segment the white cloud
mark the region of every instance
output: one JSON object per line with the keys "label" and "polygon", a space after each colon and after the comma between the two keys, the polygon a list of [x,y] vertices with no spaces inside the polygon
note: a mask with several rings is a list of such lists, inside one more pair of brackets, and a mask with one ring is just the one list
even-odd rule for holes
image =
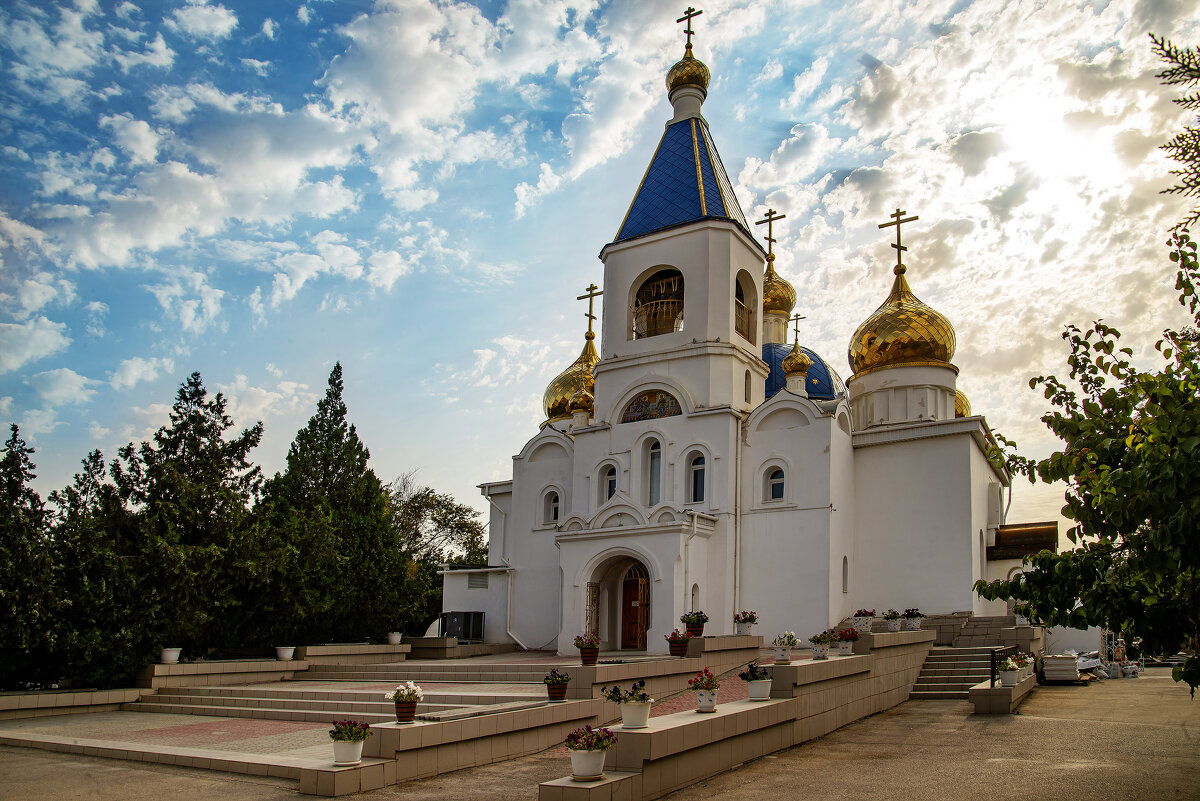
{"label": "white cloud", "polygon": [[543,162],[540,166],[540,172],[536,186],[523,182],[519,183],[514,189],[516,195],[515,216],[519,219],[543,196],[552,193],[558,189],[562,182],[562,176],[557,175],[549,164]]}
{"label": "white cloud", "polygon": [[157,379],[160,372],[172,372],[174,368],[173,359],[154,357],[148,359],[141,357],[132,357],[121,362],[116,371],[110,374],[109,383],[116,390],[131,388],[142,381],[153,381]]}
{"label": "white cloud", "polygon": [[119,17],[126,20],[131,20],[136,16],[140,15],[141,9],[136,5],[128,0],[122,0],[122,2],[118,3],[114,9],[114,13]]}
{"label": "white cloud", "polygon": [[67,368],[59,368],[53,370],[37,373],[30,377],[29,382],[34,388],[46,407],[55,407],[67,404],[81,404],[89,402],[97,390],[88,388],[101,382],[87,378]]}
{"label": "white cloud", "polygon": [[103,426],[96,420],[92,420],[89,424],[88,429],[88,435],[93,442],[105,440],[111,434],[111,430]]}
{"label": "white cloud", "polygon": [[55,300],[67,305],[75,298],[75,285],[67,279],[57,278],[46,272],[40,272],[20,283],[17,289],[17,299],[21,307],[17,316],[23,320]]}
{"label": "white cloud", "polygon": [[145,287],[157,299],[165,315],[170,319],[177,321],[184,334],[200,334],[220,316],[221,300],[225,292],[208,284],[208,276],[198,271],[184,271],[162,283]]}
{"label": "white cloud", "polygon": [[110,129],[113,133],[114,143],[128,154],[133,165],[153,163],[156,159],[161,136],[144,121],[134,119],[130,113],[116,115],[108,115],[100,117],[100,127]]}
{"label": "white cloud", "polygon": [[794,77],[792,91],[780,104],[782,110],[797,110],[819,88],[829,67],[830,62],[828,57],[822,56],[813,61],[809,68]]}
{"label": "white cloud", "polygon": [[218,390],[224,394],[228,401],[227,412],[240,425],[249,426],[254,421],[266,421],[275,416],[289,412],[297,412],[314,405],[319,395],[310,391],[307,385],[288,381],[277,381],[274,388],[251,385],[246,376],[239,373],[232,384],[218,385]]}
{"label": "white cloud", "polygon": [[204,39],[219,40],[227,38],[238,25],[237,14],[220,4],[210,5],[208,0],[187,0],[187,4],[174,10],[164,24],[171,29],[195,39]]}
{"label": "white cloud", "polygon": [[167,44],[161,32],[146,46],[142,52],[124,51],[113,52],[112,57],[126,74],[135,67],[144,65],[161,69],[169,69],[174,62],[175,53]]}
{"label": "white cloud", "polygon": [[270,71],[272,66],[271,62],[248,58],[242,58],[241,63],[261,77],[266,77]]}
{"label": "white cloud", "polygon": [[6,420],[10,421],[13,407],[13,398],[10,396],[0,396],[0,419]]}
{"label": "white cloud", "polygon": [[53,322],[43,316],[39,316],[27,322],[16,324],[0,323],[0,373],[12,371],[26,364],[56,353],[66,348],[71,343],[66,324]]}
{"label": "white cloud", "polygon": [[262,22],[261,32],[267,39],[272,40],[276,38],[278,31],[278,24],[272,19],[268,17]]}
{"label": "white cloud", "polygon": [[96,338],[100,338],[106,335],[107,331],[104,325],[104,320],[110,309],[108,305],[100,301],[92,301],[85,305],[84,309],[87,313],[88,317],[85,330],[88,335]]}
{"label": "white cloud", "polygon": [[310,9],[307,5],[301,5],[297,10],[297,19],[303,24],[307,25],[312,17],[312,13]]}
{"label": "white cloud", "polygon": [[64,423],[56,419],[55,409],[51,409],[30,410],[26,411],[20,423],[20,428],[23,435],[32,438],[40,434],[51,433]]}
{"label": "white cloud", "polygon": [[371,285],[390,291],[396,281],[412,272],[414,266],[395,250],[373,252],[367,259],[369,267],[366,278]]}

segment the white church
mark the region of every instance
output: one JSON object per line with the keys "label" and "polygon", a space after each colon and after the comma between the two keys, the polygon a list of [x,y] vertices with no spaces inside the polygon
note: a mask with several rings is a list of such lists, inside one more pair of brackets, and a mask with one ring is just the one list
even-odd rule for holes
{"label": "white church", "polygon": [[490,505],[489,564],[444,571],[444,611],[483,612],[483,640],[572,654],[576,634],[598,632],[603,650],[666,653],[665,638],[685,611],[704,610],[710,618],[705,634],[733,633],[735,612],[755,609],[766,640],[785,629],[807,638],[863,608],[1003,614],[1005,605],[984,602],[971,591],[975,579],[1007,577],[1028,549],[1004,538],[1004,494],[1011,477],[987,456],[992,434],[956,387],[955,333],[948,319],[912,294],[900,258],[900,211],[893,215],[897,252],[894,283],[882,304],[858,327],[848,345],[851,377],[845,382],[820,355],[787,340],[797,292],[774,271],[770,226],[777,214],[768,211],[765,251],[737,201],[702,110],[711,74],[691,52],[690,29],[685,55],[666,75],[672,115],[613,241],[599,253],[604,266],[602,295],[590,286],[582,299],[604,301],[598,353],[591,322],[579,358],[551,382],[544,395],[545,423],[513,459],[512,479],[480,485]]}

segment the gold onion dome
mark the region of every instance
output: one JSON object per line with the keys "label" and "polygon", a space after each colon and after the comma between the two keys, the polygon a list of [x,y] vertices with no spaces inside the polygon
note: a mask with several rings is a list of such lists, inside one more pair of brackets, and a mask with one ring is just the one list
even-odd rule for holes
{"label": "gold onion dome", "polygon": [[782,360],[781,367],[784,372],[785,376],[799,375],[806,374],[813,364],[812,359],[794,343],[793,347],[786,357]]}
{"label": "gold onion dome", "polygon": [[790,315],[795,305],[797,296],[794,288],[791,284],[776,273],[773,264],[775,254],[767,254],[767,267],[763,283],[763,314],[776,313]]}
{"label": "gold onion dome", "polygon": [[905,268],[902,264],[893,269],[896,276],[890,295],[880,307],[858,327],[850,343],[848,356],[851,368],[855,375],[884,367],[900,365],[949,365],[955,351],[956,340],[954,330],[947,318],[918,299],[912,292],[904,276]]}
{"label": "gold onion dome", "polygon": [[971,416],[971,405],[966,395],[960,390],[956,388],[955,395],[955,417],[958,418]]}
{"label": "gold onion dome", "polygon": [[666,77],[666,84],[669,93],[682,86],[688,85],[697,86],[706,92],[710,82],[710,73],[708,67],[702,62],[693,56],[690,41],[686,47],[684,57],[670,68]]}
{"label": "gold onion dome", "polygon": [[600,360],[593,343],[594,335],[591,331],[587,333],[585,344],[578,358],[565,370],[550,382],[543,396],[543,406],[548,422],[558,420],[569,420],[571,416],[571,397],[579,390],[585,390],[590,398],[594,388],[593,366]]}
{"label": "gold onion dome", "polygon": [[576,390],[571,395],[568,401],[568,407],[570,412],[585,411],[590,414],[593,410],[594,406],[594,396],[587,388],[581,388]]}

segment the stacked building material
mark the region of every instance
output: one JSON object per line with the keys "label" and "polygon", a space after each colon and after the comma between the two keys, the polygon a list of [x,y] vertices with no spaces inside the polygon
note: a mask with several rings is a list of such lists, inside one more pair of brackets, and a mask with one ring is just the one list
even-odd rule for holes
{"label": "stacked building material", "polygon": [[1077,665],[1077,657],[1073,655],[1046,655],[1043,660],[1045,681],[1077,681],[1081,678]]}

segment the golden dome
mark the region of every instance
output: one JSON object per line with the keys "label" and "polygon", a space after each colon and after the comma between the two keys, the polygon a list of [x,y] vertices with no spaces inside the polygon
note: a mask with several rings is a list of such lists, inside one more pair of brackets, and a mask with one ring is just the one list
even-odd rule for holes
{"label": "golden dome", "polygon": [[585,411],[591,414],[594,407],[594,396],[587,388],[579,388],[572,393],[568,401],[568,408],[571,413],[579,411]]}
{"label": "golden dome", "polygon": [[588,331],[585,344],[578,358],[565,370],[550,382],[543,396],[543,406],[548,422],[558,420],[569,420],[571,416],[571,398],[579,390],[586,390],[590,397],[594,387],[593,367],[600,359],[593,344],[594,334]]}
{"label": "golden dome", "polygon": [[956,340],[953,328],[944,316],[919,300],[912,292],[904,276],[905,267],[900,265],[893,270],[896,276],[890,295],[880,307],[858,327],[850,343],[848,356],[851,368],[855,375],[883,367],[907,364],[936,364],[949,366],[954,353]]}
{"label": "golden dome", "polygon": [[796,292],[792,285],[776,273],[773,266],[774,254],[769,254],[767,258],[767,267],[763,283],[763,314],[778,313],[790,316],[796,302]]}
{"label": "golden dome", "polygon": [[958,418],[971,416],[971,408],[970,403],[966,395],[960,390],[956,389],[955,394],[955,417]]}
{"label": "golden dome", "polygon": [[680,86],[689,85],[697,86],[706,92],[710,81],[710,71],[704,63],[693,57],[690,43],[687,44],[684,57],[670,68],[667,74],[666,83],[669,93]]}
{"label": "golden dome", "polygon": [[798,344],[793,344],[793,348],[782,361],[781,367],[784,372],[785,376],[800,375],[806,374],[813,364],[812,359],[803,351],[799,349]]}

